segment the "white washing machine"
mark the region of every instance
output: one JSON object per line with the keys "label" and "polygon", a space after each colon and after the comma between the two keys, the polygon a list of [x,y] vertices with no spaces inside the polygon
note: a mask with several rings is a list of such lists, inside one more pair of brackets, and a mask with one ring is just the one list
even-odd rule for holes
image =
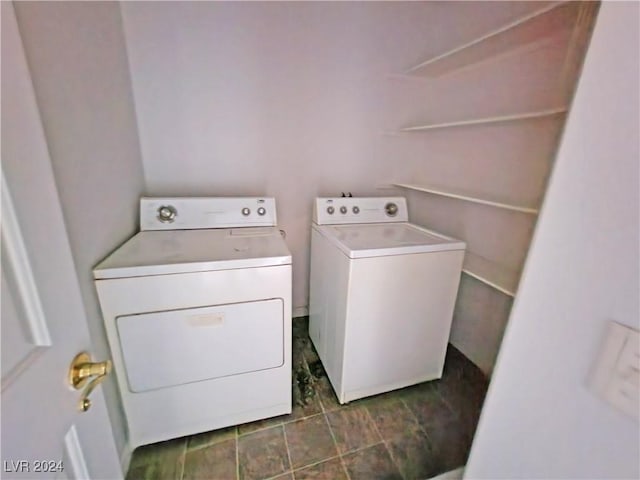
{"label": "white washing machine", "polygon": [[94,269],[94,276],[128,425],[131,447],[210,430],[291,412],[291,255],[276,225],[276,206],[273,198],[141,198],[141,231],[115,251]]}
{"label": "white washing machine", "polygon": [[465,243],[408,223],[408,210],[405,198],[316,198],[314,205],[311,246],[310,308],[309,333],[340,403],[385,392],[441,377],[463,262]]}

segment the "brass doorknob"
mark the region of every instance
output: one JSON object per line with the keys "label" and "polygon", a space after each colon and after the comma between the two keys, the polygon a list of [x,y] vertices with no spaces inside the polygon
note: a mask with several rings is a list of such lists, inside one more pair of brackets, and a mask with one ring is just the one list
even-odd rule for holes
{"label": "brass doorknob", "polygon": [[112,362],[108,360],[101,362],[92,362],[89,352],[80,352],[72,361],[69,369],[68,378],[70,385],[74,388],[78,390],[87,385],[87,387],[82,394],[79,403],[79,409],[84,412],[88,410],[91,405],[91,401],[88,397],[98,384],[102,382],[111,371],[112,367]]}

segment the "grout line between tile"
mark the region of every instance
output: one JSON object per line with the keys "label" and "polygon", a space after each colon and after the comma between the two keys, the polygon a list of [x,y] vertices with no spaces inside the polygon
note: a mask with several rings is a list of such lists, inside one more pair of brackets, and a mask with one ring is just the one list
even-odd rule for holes
{"label": "grout line between tile", "polygon": [[[316,390],[316,394],[318,397],[318,402],[320,405],[320,409],[326,416],[327,410],[328,409],[324,408],[324,403],[320,397],[320,393],[319,395],[317,388]],[[318,383],[319,381],[321,379],[318,379]],[[327,378],[329,378],[328,376]]]}
{"label": "grout line between tile", "polygon": [[297,418],[293,418],[282,423],[284,425],[297,422],[297,421],[309,419],[323,414],[323,412],[319,412],[317,413],[313,413],[313,414]]}
{"label": "grout line between tile", "polygon": [[[439,448],[438,447],[434,442],[432,438],[426,429],[415,414],[409,407],[406,403],[404,398],[400,398],[400,399],[415,420],[417,425],[421,432],[425,435],[428,440],[430,445],[435,449]],[[436,391],[436,395],[440,393]]]}
{"label": "grout line between tile", "polygon": [[239,452],[239,441],[238,443],[239,435],[239,430],[236,425],[234,439],[235,437],[235,442],[236,470],[236,480],[240,480],[240,473]]}
{"label": "grout line between tile", "polygon": [[[404,398],[399,398],[402,402],[409,411],[411,415],[416,421],[416,423],[421,432],[425,435],[429,443],[436,451],[439,447],[435,444],[433,440],[427,431],[412,410],[407,405]],[[436,391],[436,394],[440,395],[439,392]],[[457,416],[456,412],[453,413]],[[443,402],[445,400],[442,398]]]}
{"label": "grout line between tile", "polygon": [[[291,471],[293,472],[293,467],[290,450],[289,447],[288,440],[286,432],[285,425],[281,425],[281,426],[283,433],[286,451],[289,465],[289,470],[287,471]],[[294,476],[294,480],[295,480],[295,475],[294,473],[291,474]]]}
{"label": "grout line between tile", "polygon": [[458,412],[442,394],[438,389],[432,386],[431,388],[433,389],[435,393],[445,404],[454,415],[456,419],[460,418],[460,416]]}
{"label": "grout line between tile", "polygon": [[300,470],[315,466],[328,461],[333,460],[337,458],[339,459],[344,471],[347,478],[350,479],[350,476],[342,457],[348,455],[350,455],[358,453],[369,448],[374,447],[384,443],[381,441],[377,441],[371,444],[356,448],[343,453],[341,453],[336,440],[335,435],[329,422],[325,414],[325,420],[329,429],[332,439],[336,448],[337,455],[325,458],[315,462],[310,463],[292,470],[293,473]]}
{"label": "grout line between tile", "polygon": [[261,432],[268,429],[273,428],[284,425],[284,422],[280,422],[272,425],[270,425],[258,428],[257,429],[242,433],[240,433],[238,428],[238,432],[237,437],[242,437],[256,433]]}
{"label": "grout line between tile", "polygon": [[397,461],[388,445],[386,440],[381,433],[379,429],[377,424],[371,415],[369,408],[365,406],[364,408],[377,433],[389,455],[391,458],[393,463],[401,474],[402,478],[406,480],[406,478],[403,473],[402,469]]}
{"label": "grout line between tile", "polygon": [[408,410],[413,419],[415,420],[416,424],[422,433],[431,441],[431,439],[424,427],[421,423],[418,418],[415,414],[407,404],[404,398],[400,397],[399,399],[407,410]]}
{"label": "grout line between tile", "polygon": [[358,453],[365,450],[385,443],[381,440],[371,444],[351,450],[342,454],[339,455],[342,456],[347,456]]}
{"label": "grout line between tile", "polygon": [[305,465],[294,469],[294,470],[291,471],[295,474],[296,471],[298,471],[312,467],[335,459],[339,459],[340,455],[338,454],[333,456],[322,459]]}
{"label": "grout line between tile", "polygon": [[337,396],[333,390],[333,386],[330,381],[328,375],[323,378],[327,378],[326,379],[329,384],[329,387],[330,391],[328,392],[332,395],[335,395],[338,406],[328,411],[323,402],[319,397],[319,402],[321,406],[323,413],[329,413],[338,410],[342,409],[344,407],[348,406],[348,403],[344,404],[341,404],[338,399]]}
{"label": "grout line between tile", "polygon": [[361,452],[370,448],[377,447],[375,446],[381,445],[385,446],[385,442],[384,441],[380,441],[363,447],[360,447],[350,451],[343,454],[340,454],[341,462],[343,465],[343,467],[348,478],[350,478],[350,476],[345,464],[344,463],[344,457],[346,456],[350,456]]}
{"label": "grout line between tile", "polygon": [[[220,439],[216,440],[196,446],[197,447],[189,447],[189,439],[187,439],[187,446],[186,451],[187,453],[192,452],[193,452],[219,444],[231,440],[231,438],[227,438],[229,439]],[[233,426],[235,432],[233,437],[237,436],[237,426]],[[227,428],[229,427],[225,427],[223,428]]]}
{"label": "grout line between tile", "polygon": [[182,480],[184,476],[185,467],[186,463],[186,458],[188,441],[186,438],[184,441],[184,445],[182,455],[182,459],[180,472],[178,478],[180,480]]}
{"label": "grout line between tile", "polygon": [[279,423],[263,427],[243,433],[238,432],[238,436],[242,437],[265,430],[270,428],[274,428],[278,426],[282,426],[302,420],[309,419],[323,414],[323,412],[319,412],[306,416],[302,417],[283,420]]}
{"label": "grout line between tile", "polygon": [[292,470],[288,470],[284,472],[271,477],[264,478],[263,480],[276,480],[283,477],[284,476],[289,473],[291,473],[293,476],[293,472]]}
{"label": "grout line between tile", "polygon": [[319,401],[321,408],[322,412],[321,413],[326,415],[327,411],[326,411],[324,406],[322,402],[323,401]]}
{"label": "grout line between tile", "polygon": [[326,407],[325,409],[324,403],[318,394],[317,389],[316,391],[316,395],[318,395],[318,403],[319,403],[323,414],[326,414],[327,412]]}
{"label": "grout line between tile", "polygon": [[349,473],[344,462],[343,456],[339,449],[335,435],[328,419],[328,417],[326,413],[322,414],[324,415],[325,421],[329,429],[330,434],[333,440],[336,451],[338,454],[339,459],[340,457],[340,462],[347,478],[349,480],[351,480]]}

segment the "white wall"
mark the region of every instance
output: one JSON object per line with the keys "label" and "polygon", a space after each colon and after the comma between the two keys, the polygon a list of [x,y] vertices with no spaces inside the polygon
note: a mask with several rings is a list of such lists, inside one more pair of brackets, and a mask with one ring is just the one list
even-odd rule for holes
{"label": "white wall", "polygon": [[[118,3],[105,2],[16,2],[15,8],[43,124],[81,290],[94,349],[92,353],[96,359],[110,358],[105,332],[92,278],[92,267],[135,232],[137,224],[137,200],[145,188],[139,149],[130,82]],[[113,376],[103,384],[118,450],[122,452],[126,439],[126,429],[115,380]]]}
{"label": "white wall", "polygon": [[639,233],[639,177],[640,5],[635,2],[603,2],[533,242],[518,296],[515,302],[465,474],[469,478],[638,478],[640,474],[640,430],[637,422],[610,407],[587,389],[586,382],[609,320],[640,328]]}
{"label": "white wall", "polygon": [[[412,168],[424,164],[425,152],[415,155],[415,146],[381,133],[398,128],[426,113],[435,117],[459,113],[473,94],[462,96],[458,91],[456,109],[439,101],[439,95],[428,96],[415,91],[415,83],[389,78],[387,74],[398,73],[428,57],[504,23],[526,11],[539,8],[540,4],[489,2],[188,2],[125,2],[122,8],[146,179],[151,195],[271,195],[277,198],[279,220],[293,254],[294,308],[308,305],[308,252],[312,199],[319,195],[338,195],[345,190],[357,195],[395,193],[375,189],[376,184],[408,179]],[[499,99],[504,89],[497,89],[488,101]],[[405,89],[418,95],[403,96]],[[475,99],[486,103],[486,94]],[[511,85],[524,89],[520,81]]]}

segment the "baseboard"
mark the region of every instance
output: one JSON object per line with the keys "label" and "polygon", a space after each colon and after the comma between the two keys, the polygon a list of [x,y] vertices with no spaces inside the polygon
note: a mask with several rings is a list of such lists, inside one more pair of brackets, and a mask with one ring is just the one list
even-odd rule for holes
{"label": "baseboard", "polygon": [[460,467],[456,469],[451,471],[449,471],[431,478],[430,480],[462,480],[464,473],[464,467]]}
{"label": "baseboard", "polygon": [[300,306],[298,307],[294,307],[292,313],[292,318],[294,318],[308,316],[308,306]]}
{"label": "baseboard", "polygon": [[457,342],[450,338],[449,343],[455,347],[459,351],[470,361],[477,367],[482,371],[487,378],[491,378],[493,368],[495,361],[490,364],[492,365],[484,365],[480,358],[478,358],[477,352],[470,350],[467,345],[464,345]]}

